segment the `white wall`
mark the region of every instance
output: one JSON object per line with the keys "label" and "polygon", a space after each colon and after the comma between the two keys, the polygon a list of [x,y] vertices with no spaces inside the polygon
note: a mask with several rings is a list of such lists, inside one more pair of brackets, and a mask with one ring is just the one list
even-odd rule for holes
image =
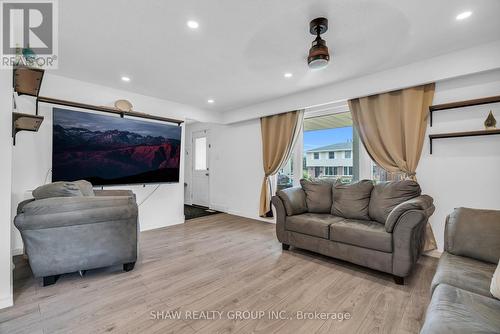
{"label": "white wall", "polygon": [[186,128],[186,143],[185,147],[187,151],[185,180],[188,184],[186,190],[186,199],[189,203],[191,188],[191,134],[196,131],[208,129],[210,133],[210,141],[211,145],[209,162],[210,182],[210,207],[214,209],[242,216],[258,219],[260,192],[263,176],[262,153],[261,142],[260,123],[258,119],[251,120],[230,125],[199,123],[188,124]]}
{"label": "white wall", "polygon": [[[134,106],[134,110],[183,120],[187,118],[202,120],[211,120],[208,113],[201,110],[184,105],[128,92],[123,90],[117,90],[72,79],[46,74],[42,86],[42,91],[40,95],[92,104],[112,106],[115,100],[124,98],[130,100]],[[16,143],[13,149],[12,202],[12,212],[14,215],[18,203],[24,199],[31,197],[30,191],[40,185],[50,182],[52,126],[52,111],[53,105],[40,104],[40,113],[45,119],[38,133],[24,132],[18,133]],[[162,184],[139,208],[139,222],[142,230],[146,230],[184,222],[183,201],[184,197],[183,176],[183,154],[181,162],[180,182],[173,184]],[[131,189],[135,192],[139,204],[157,188],[156,183],[144,187],[140,185],[134,186],[106,187],[106,189]],[[21,96],[16,98],[19,112],[35,113],[34,98]],[[13,241],[12,248],[15,254],[22,252],[22,240],[17,229],[13,227]]]}
{"label": "white wall", "polygon": [[[500,209],[500,135],[494,136],[442,139],[433,141],[433,155],[429,154],[428,135],[425,142],[422,155],[417,172],[417,177],[424,192],[432,196],[435,201],[436,210],[430,221],[433,227],[439,250],[443,249],[444,224],[445,218],[454,208],[462,206],[467,207],[491,209]],[[492,96],[500,94],[500,70],[458,78],[437,83],[434,99],[435,104]],[[487,105],[440,111],[434,112],[433,127],[428,127],[427,134],[435,133],[480,130],[484,129],[483,123],[489,111],[492,110],[500,128],[500,103]]]}
{"label": "white wall", "polygon": [[0,150],[1,154],[0,165],[0,308],[6,307],[12,305],[13,301],[12,295],[11,244],[10,235],[11,237],[11,209],[10,205],[11,199],[11,175],[12,167],[11,163],[12,155],[12,118],[11,114],[12,104],[12,71],[0,70]]}

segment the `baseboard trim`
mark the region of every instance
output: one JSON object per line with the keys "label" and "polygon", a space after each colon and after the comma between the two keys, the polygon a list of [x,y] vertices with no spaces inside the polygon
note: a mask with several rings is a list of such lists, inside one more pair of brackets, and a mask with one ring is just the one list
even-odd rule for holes
{"label": "baseboard trim", "polygon": [[0,299],[0,309],[1,309],[13,306],[13,297],[12,295],[8,297]]}

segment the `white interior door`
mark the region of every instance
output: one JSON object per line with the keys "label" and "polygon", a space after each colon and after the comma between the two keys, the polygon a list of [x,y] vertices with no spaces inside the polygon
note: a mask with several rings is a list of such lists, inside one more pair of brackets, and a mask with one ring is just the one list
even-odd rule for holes
{"label": "white interior door", "polygon": [[193,132],[192,145],[193,149],[192,160],[192,190],[191,188],[192,202],[195,205],[209,207],[209,150],[210,146],[208,132],[207,130]]}

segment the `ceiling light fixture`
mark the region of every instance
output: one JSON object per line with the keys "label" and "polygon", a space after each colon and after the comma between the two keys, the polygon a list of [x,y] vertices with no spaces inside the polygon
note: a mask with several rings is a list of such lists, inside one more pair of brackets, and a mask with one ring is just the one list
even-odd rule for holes
{"label": "ceiling light fixture", "polygon": [[213,99],[209,99],[208,98],[207,103],[212,104],[216,101]]}
{"label": "ceiling light fixture", "polygon": [[456,20],[463,20],[471,16],[472,15],[472,11],[466,11],[461,13],[456,16]]}
{"label": "ceiling light fixture", "polygon": [[284,72],[284,76],[285,78],[289,78],[293,77],[293,74],[289,72],[285,73]]}
{"label": "ceiling light fixture", "polygon": [[122,75],[121,80],[125,82],[130,82],[131,79],[129,78],[131,77],[123,76]]}
{"label": "ceiling light fixture", "polygon": [[326,67],[330,59],[329,51],[325,41],[319,36],[328,30],[328,19],[321,17],[315,19],[310,22],[310,34],[316,35],[316,39],[312,43],[312,45],[309,51],[309,55],[307,59],[308,65],[311,69],[321,69]]}
{"label": "ceiling light fixture", "polygon": [[199,27],[199,23],[197,21],[189,20],[191,21],[187,21],[187,26],[192,29],[197,29]]}

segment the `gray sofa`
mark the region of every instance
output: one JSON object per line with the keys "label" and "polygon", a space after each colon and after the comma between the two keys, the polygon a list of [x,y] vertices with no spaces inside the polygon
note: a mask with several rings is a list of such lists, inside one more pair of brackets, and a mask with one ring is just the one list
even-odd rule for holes
{"label": "gray sofa", "polygon": [[138,210],[134,195],[131,191],[117,190],[99,190],[94,192],[90,183],[81,189],[79,184],[68,182],[62,182],[41,187],[33,192],[35,199],[30,199],[19,204],[17,214],[14,222],[21,234],[32,271],[35,277],[42,277],[44,286],[55,283],[60,274],[86,270],[114,265],[122,265],[125,271],[132,270],[137,258],[137,238],[138,226],[137,222]]}
{"label": "gray sofa", "polygon": [[418,183],[409,180],[375,184],[370,179],[347,185],[325,181],[311,181],[301,180],[301,186],[279,191],[272,199],[276,212],[276,235],[286,251],[291,245],[388,273],[393,274],[396,284],[404,284],[404,277],[408,276],[421,253],[427,221],[434,210],[433,200],[430,196],[422,195]]}
{"label": "gray sofa", "polygon": [[490,292],[490,286],[493,274],[498,264],[500,256],[500,211],[459,208],[447,217],[445,232],[445,251],[439,260],[438,267],[431,286],[432,298],[426,314],[425,322],[420,334],[439,334],[443,333],[458,334],[483,333],[500,333],[500,300],[494,298]]}

